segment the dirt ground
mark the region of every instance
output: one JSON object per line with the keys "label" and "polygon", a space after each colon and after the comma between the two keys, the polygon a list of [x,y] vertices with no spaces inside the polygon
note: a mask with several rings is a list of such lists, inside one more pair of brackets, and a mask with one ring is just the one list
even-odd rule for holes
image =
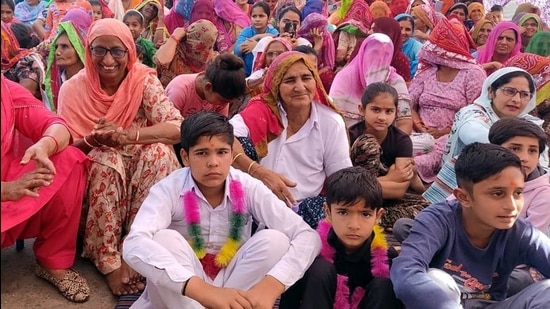
{"label": "dirt ground", "polygon": [[68,301],[59,293],[55,287],[48,282],[34,275],[34,269],[35,261],[32,249],[33,240],[30,239],[25,241],[25,248],[19,252],[16,251],[14,246],[1,250],[1,308],[11,309],[30,308],[59,309],[57,308],[70,309],[74,308],[113,309],[117,302],[117,299],[110,292],[102,276],[89,261],[81,258],[77,258],[74,268],[87,279],[91,292],[90,298],[87,302],[79,304]]}

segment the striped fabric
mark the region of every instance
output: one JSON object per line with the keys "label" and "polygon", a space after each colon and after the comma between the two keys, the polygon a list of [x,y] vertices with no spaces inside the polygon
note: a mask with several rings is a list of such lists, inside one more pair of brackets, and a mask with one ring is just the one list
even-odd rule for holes
{"label": "striped fabric", "polygon": [[427,200],[432,203],[436,203],[445,200],[448,196],[452,194],[453,190],[457,187],[456,174],[455,176],[454,166],[457,158],[453,158],[450,162],[445,161],[435,180],[427,190],[423,193],[423,197]]}

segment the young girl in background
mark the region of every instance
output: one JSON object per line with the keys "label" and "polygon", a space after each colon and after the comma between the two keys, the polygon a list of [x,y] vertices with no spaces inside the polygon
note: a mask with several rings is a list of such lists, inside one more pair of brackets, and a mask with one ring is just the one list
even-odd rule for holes
{"label": "young girl in background", "polygon": [[91,0],[89,1],[92,8],[92,21],[95,21],[103,18],[102,6],[100,2],[97,0]]}
{"label": "young girl in background", "polygon": [[138,11],[133,9],[127,11],[123,18],[123,21],[130,30],[136,45],[140,46],[143,52],[142,63],[152,68],[155,68],[153,57],[157,50],[154,45],[151,41],[141,37],[141,34],[144,28],[143,26],[144,18],[142,14]]}
{"label": "young girl in background", "polygon": [[252,51],[260,39],[267,36],[278,36],[278,30],[268,23],[271,12],[268,4],[262,1],[253,4],[251,16],[252,25],[242,30],[235,44],[234,50],[234,54],[239,57],[242,58],[245,64],[245,73],[247,77],[252,73],[254,57]]}
{"label": "young girl in background", "polygon": [[352,143],[351,152],[351,158],[353,166],[361,166],[371,171],[377,178],[381,184],[383,189],[384,206],[386,213],[382,218],[381,225],[387,228],[391,227],[396,220],[402,217],[414,218],[418,212],[429,205],[420,195],[407,192],[409,188],[420,193],[424,191],[422,183],[416,172],[412,158],[412,141],[408,135],[393,125],[395,120],[398,101],[397,91],[390,85],[381,82],[377,82],[368,85],[364,92],[358,109],[364,120],[350,127],[349,134]]}

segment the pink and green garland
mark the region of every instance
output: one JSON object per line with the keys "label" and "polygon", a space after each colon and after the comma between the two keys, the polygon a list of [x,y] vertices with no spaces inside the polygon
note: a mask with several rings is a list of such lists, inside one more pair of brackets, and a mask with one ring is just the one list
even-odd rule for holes
{"label": "pink and green garland", "polygon": [[[373,229],[374,237],[371,243],[370,249],[371,257],[371,272],[374,277],[381,278],[390,278],[388,254],[388,244],[381,227],[374,224]],[[333,308],[346,309],[357,308],[365,294],[364,288],[360,287],[356,288],[350,298],[350,291],[348,285],[348,276],[337,274],[337,285],[335,299]],[[330,222],[326,220],[319,221],[317,230],[321,238],[322,244],[320,255],[330,263],[334,263],[335,250],[328,242],[328,235],[332,226]]]}
{"label": "pink and green garland", "polygon": [[191,190],[185,193],[183,197],[183,204],[188,231],[190,238],[190,244],[196,255],[201,262],[205,272],[212,280],[218,274],[221,269],[227,267],[239,249],[242,237],[242,234],[246,221],[245,215],[246,211],[246,207],[244,191],[241,183],[233,179],[229,185],[231,203],[232,205],[232,212],[230,220],[230,228],[228,237],[225,243],[216,255],[206,253],[205,242],[202,234],[199,203],[197,195]]}

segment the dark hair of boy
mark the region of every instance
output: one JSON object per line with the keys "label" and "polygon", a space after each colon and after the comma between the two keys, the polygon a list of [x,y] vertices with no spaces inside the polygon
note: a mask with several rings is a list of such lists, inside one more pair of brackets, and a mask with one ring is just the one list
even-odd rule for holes
{"label": "dark hair of boy", "polygon": [[500,5],[493,5],[490,10],[490,12],[503,12],[503,7]]}
{"label": "dark hair of boy", "polygon": [[200,111],[186,118],[181,125],[181,147],[188,153],[189,149],[197,144],[200,138],[204,136],[209,137],[217,136],[221,138],[232,147],[234,140],[233,126],[229,123],[229,119],[220,113],[209,111]]}
{"label": "dark hair of boy", "polygon": [[473,185],[489,178],[490,177],[499,173],[508,167],[516,167],[523,173],[521,161],[516,155],[507,149],[499,145],[493,144],[475,142],[468,145],[463,149],[455,163],[455,171],[458,187],[463,188],[472,194]]}
{"label": "dark hair of boy", "polygon": [[265,14],[269,17],[271,13],[271,11],[269,5],[263,1],[258,1],[253,5],[252,10],[255,8],[260,7],[262,8]]}
{"label": "dark hair of boy", "polygon": [[382,188],[375,176],[371,174],[368,170],[362,167],[349,167],[338,171],[327,178],[326,185],[326,202],[329,208],[336,204],[343,206],[350,206],[360,201],[364,201],[365,207],[375,210],[381,208],[383,203]]}
{"label": "dark hair of boy", "polygon": [[379,95],[383,93],[389,93],[393,97],[396,108],[398,104],[398,94],[396,90],[391,85],[381,82],[375,82],[377,83],[372,83],[367,86],[362,96],[361,101],[362,107],[365,108],[369,103],[373,102],[375,98]]}
{"label": "dark hair of boy", "polygon": [[216,57],[208,66],[205,72],[205,77],[212,85],[212,90],[228,100],[232,100],[240,97],[245,94],[246,86],[244,67],[244,63],[242,59],[232,54],[221,54]]}
{"label": "dark hair of boy", "polygon": [[493,82],[490,86],[493,92],[494,92],[502,86],[510,82],[512,78],[519,77],[525,77],[529,83],[529,87],[531,95],[532,96],[535,91],[535,85],[532,77],[529,73],[522,71],[516,71],[505,74]]}
{"label": "dark hair of boy", "polygon": [[308,55],[313,55],[317,57],[318,57],[318,55],[314,48],[312,46],[306,45],[299,45],[295,47],[294,47],[293,51],[301,52],[302,53]]}
{"label": "dark hair of boy", "polygon": [[504,118],[499,120],[492,125],[489,131],[489,140],[491,144],[501,145],[513,138],[518,136],[523,137],[530,137],[538,140],[539,148],[539,155],[543,152],[547,143],[547,139],[543,130],[533,122],[522,118],[512,117],[510,118]]}
{"label": "dark hair of boy", "polygon": [[144,18],[142,14],[139,11],[132,9],[126,12],[123,18],[123,22],[124,22],[128,19],[127,18],[134,16],[138,18],[141,22],[142,25],[144,22]]}

